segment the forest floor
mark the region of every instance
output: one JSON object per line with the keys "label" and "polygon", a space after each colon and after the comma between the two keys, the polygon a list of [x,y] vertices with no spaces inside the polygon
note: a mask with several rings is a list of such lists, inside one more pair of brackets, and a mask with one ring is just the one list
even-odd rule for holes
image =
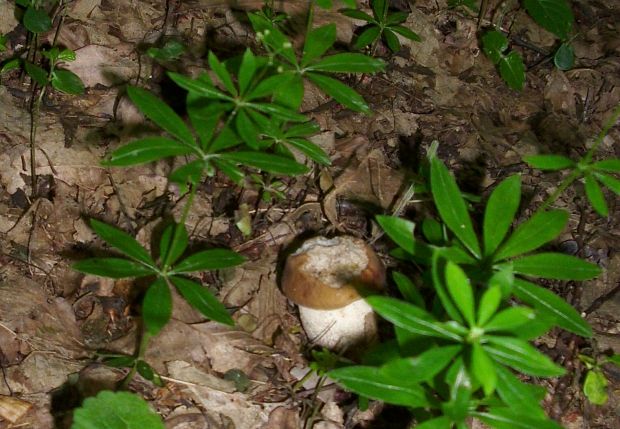
{"label": "forest floor", "polygon": [[[168,428],[296,429],[310,423],[315,429],[406,427],[393,409],[382,419],[380,403],[360,413],[351,397],[334,387],[316,392],[316,377],[297,388],[293,387],[308,370],[308,345],[294,308],[281,293],[278,282],[283,250],[302,235],[347,233],[368,239],[376,230],[371,221],[373,212],[389,212],[416,170],[419,161],[432,141],[439,140],[439,154],[467,192],[483,195],[508,174],[522,173],[526,203],[521,207],[526,214],[557,186],[559,175],[530,170],[522,160],[526,154],[553,153],[576,157],[584,152],[620,100],[620,2],[572,0],[576,20],[575,67],[565,73],[554,68],[549,54],[555,41],[511,1],[501,24],[517,37],[512,45],[523,54],[528,71],[526,86],[520,93],[509,89],[478,45],[477,17],[463,9],[449,9],[445,0],[393,1],[393,7],[410,12],[406,25],[422,37],[422,43],[404,40],[401,51],[393,55],[381,44],[374,54],[387,60],[386,72],[371,76],[345,78],[372,106],[371,116],[347,111],[309,86],[302,110],[320,124],[322,132],[312,139],[330,154],[333,165],[288,181],[284,201],[259,202],[257,190],[239,188],[219,175],[202,183],[187,222],[193,243],[231,247],[249,259],[242,267],[202,276],[233,314],[238,326],[232,329],[206,320],[175,296],[173,319],[151,345],[146,359],[164,377],[165,387],[157,387],[137,376],[130,387],[147,398],[164,419]],[[0,395],[17,397],[28,411],[15,422],[0,416],[0,428],[27,427],[40,429],[68,427],[71,411],[83,397],[114,386],[124,371],[96,364],[98,350],[131,354],[135,350],[139,318],[134,307],[136,285],[79,274],[71,269],[71,264],[101,245],[86,222],[93,217],[121,227],[145,244],[164,216],[179,216],[179,193],[167,183],[168,163],[121,169],[103,168],[99,161],[148,126],[124,93],[127,82],[151,89],[173,104],[183,98],[166,77],[164,68],[145,55],[145,49],[165,37],[177,37],[189,47],[188,54],[170,68],[192,74],[204,67],[208,49],[227,58],[257,44],[243,11],[261,7],[261,1],[166,0],[80,0],[68,3],[68,14],[58,34],[58,43],[76,51],[78,59],[69,66],[87,85],[84,96],[69,96],[50,91],[43,101],[36,140],[38,190],[30,189],[30,81],[16,72],[1,76],[0,95]],[[606,270],[598,280],[548,285],[579,309],[594,328],[595,338],[589,341],[556,329],[536,344],[569,370],[567,376],[542,382],[550,392],[544,403],[549,415],[568,428],[620,428],[620,369],[606,366],[610,398],[605,406],[590,405],[581,391],[585,369],[577,354],[611,350],[620,354],[620,244],[620,200],[610,198],[610,215],[603,219],[591,210],[578,184],[556,203],[570,211],[570,225],[555,245],[598,264]],[[26,31],[13,17],[14,2],[0,0],[0,34],[8,35],[8,51],[0,54],[1,61],[26,43]],[[360,23],[333,12],[319,11],[316,23],[337,22],[339,45],[349,44]],[[620,157],[620,127],[613,128],[603,142],[600,155]],[[303,23],[305,2],[275,2]],[[244,236],[235,224],[246,206],[252,222],[251,236]],[[389,267],[395,263],[386,256],[391,244],[385,237],[374,244]],[[223,376],[238,369],[250,380],[248,387]],[[407,215],[420,216],[416,199],[406,206]]]}

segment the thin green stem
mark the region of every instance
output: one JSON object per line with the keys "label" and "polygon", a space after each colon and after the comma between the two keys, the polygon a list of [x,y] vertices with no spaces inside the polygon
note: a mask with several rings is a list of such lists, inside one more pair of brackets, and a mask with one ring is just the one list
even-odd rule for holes
{"label": "thin green stem", "polygon": [[536,211],[537,212],[543,211],[556,201],[563,192],[576,180],[580,177],[582,172],[578,169],[575,169],[562,181],[560,185],[542,204]]}
{"label": "thin green stem", "polygon": [[144,359],[149,342],[151,338],[151,335],[143,329],[142,335],[136,358],[132,367],[119,386],[119,390],[127,390],[130,383],[137,371],[137,362]]}

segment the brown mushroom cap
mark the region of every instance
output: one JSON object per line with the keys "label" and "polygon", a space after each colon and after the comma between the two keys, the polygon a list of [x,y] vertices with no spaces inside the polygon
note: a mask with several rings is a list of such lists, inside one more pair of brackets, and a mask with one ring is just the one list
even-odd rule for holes
{"label": "brown mushroom cap", "polygon": [[321,237],[314,238],[306,241],[298,251],[287,258],[282,277],[282,288],[285,295],[296,304],[308,308],[329,310],[343,307],[365,296],[382,290],[385,282],[385,270],[380,260],[372,248],[362,240],[351,236],[340,236],[332,239]]}

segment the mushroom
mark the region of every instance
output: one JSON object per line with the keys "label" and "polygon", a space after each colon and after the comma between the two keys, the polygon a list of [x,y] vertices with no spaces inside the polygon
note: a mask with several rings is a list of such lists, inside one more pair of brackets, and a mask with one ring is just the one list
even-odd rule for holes
{"label": "mushroom", "polygon": [[314,343],[336,352],[354,352],[373,342],[377,335],[377,326],[375,314],[363,297],[382,290],[385,282],[385,270],[380,260],[373,250],[361,239],[349,236],[340,236],[329,239],[319,236],[308,240],[294,253],[287,258],[282,277],[282,288],[285,295],[298,306],[302,325],[309,339]]}

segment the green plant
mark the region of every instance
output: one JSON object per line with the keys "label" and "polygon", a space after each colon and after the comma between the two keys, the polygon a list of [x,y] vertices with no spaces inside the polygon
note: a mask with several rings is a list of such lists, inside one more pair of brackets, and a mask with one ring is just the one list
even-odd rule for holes
{"label": "green plant", "polygon": [[404,299],[374,296],[366,299],[376,312],[394,325],[396,339],[380,345],[362,366],[353,366],[332,370],[329,375],[347,388],[364,396],[411,408],[420,428],[465,427],[466,418],[475,417],[496,428],[558,428],[557,424],[546,417],[539,403],[544,395],[544,389],[524,383],[513,372],[539,377],[561,376],[565,371],[528,343],[556,325],[581,336],[591,337],[591,329],[574,308],[552,292],[531,282],[532,278],[587,280],[599,275],[600,270],[597,266],[572,256],[552,252],[532,253],[537,249],[557,237],[565,227],[569,215],[565,211],[540,209],[508,235],[520,204],[520,176],[512,176],[501,182],[490,195],[484,211],[482,238],[478,239],[464,199],[453,177],[431,150],[429,161],[431,195],[442,223],[433,220],[422,223],[422,233],[427,242],[414,238],[414,224],[407,220],[390,216],[377,216],[377,222],[398,247],[392,255],[423,267],[423,287],[417,288],[409,277],[397,272],[392,276]]}
{"label": "green plant", "polygon": [[[566,0],[522,0],[522,6],[536,23],[556,36],[560,41],[553,54],[553,60],[556,67],[561,70],[568,70],[574,66],[574,50],[571,44],[571,34],[574,22],[574,17],[569,4]],[[482,46],[485,53],[499,69],[502,78],[512,89],[521,90],[525,82],[525,68],[521,55],[515,51],[508,51],[509,46],[508,39],[501,31],[494,29],[486,32],[482,37]],[[452,2],[451,7],[465,5],[471,9],[476,5],[469,2]],[[484,16],[488,5],[484,0],[481,6],[480,17]]]}
{"label": "green plant", "polygon": [[408,28],[402,25],[408,17],[408,13],[404,12],[389,12],[389,2],[386,0],[374,0],[371,2],[373,17],[357,9],[344,9],[339,12],[349,17],[362,20],[368,23],[362,32],[357,37],[353,45],[354,48],[359,49],[372,45],[371,52],[375,52],[376,44],[379,40],[383,39],[392,52],[398,52],[401,47],[397,34],[399,34],[408,39],[419,42],[422,39],[417,34]]}
{"label": "green plant", "polygon": [[603,371],[603,365],[610,363],[620,367],[620,355],[616,354],[609,356],[603,356],[597,359],[580,353],[579,358],[585,365],[587,370],[583,386],[583,390],[584,394],[592,404],[599,405],[604,405],[608,400],[608,395],[607,391],[608,381]]}
{"label": "green plant", "polygon": [[157,413],[150,409],[148,403],[138,396],[128,392],[118,392],[102,391],[95,397],[86,399],[80,408],[76,409],[73,416],[73,420],[72,429],[140,429],[144,428],[153,429],[164,429],[164,425]]}

